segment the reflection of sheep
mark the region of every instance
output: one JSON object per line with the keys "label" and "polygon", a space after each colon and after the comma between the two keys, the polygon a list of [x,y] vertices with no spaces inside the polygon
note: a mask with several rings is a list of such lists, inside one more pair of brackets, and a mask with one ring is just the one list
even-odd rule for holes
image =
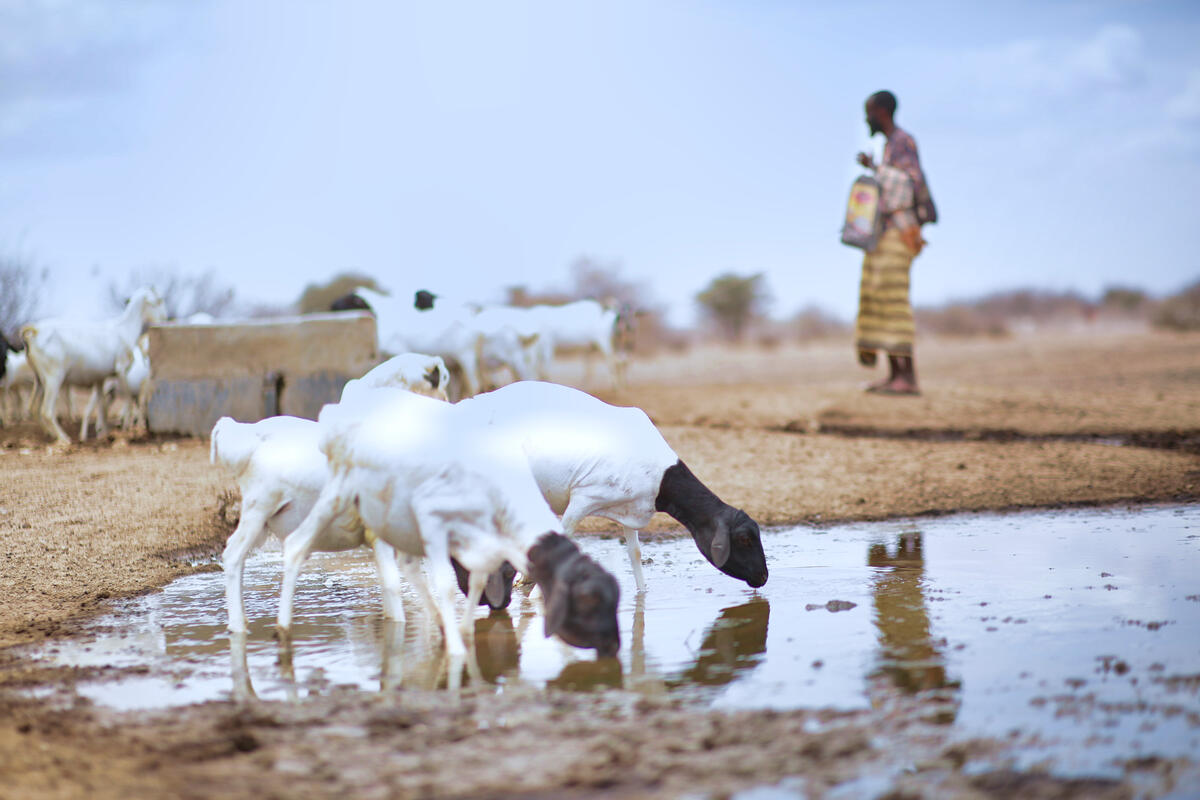
{"label": "reflection of sheep", "polygon": [[541,492],[554,511],[562,515],[562,529],[570,535],[587,516],[600,516],[623,526],[637,588],[644,591],[638,530],[648,524],[657,510],[670,514],[688,529],[702,554],[721,571],[759,588],[769,577],[758,525],[742,511],[723,502],[691,473],[641,409],[612,406],[571,387],[539,382],[519,382],[458,404],[482,424],[491,424],[507,446],[525,452]]}
{"label": "reflection of sheep", "polygon": [[[42,395],[39,416],[44,430],[63,444],[70,441],[54,416],[58,397],[62,386],[78,386],[92,388],[94,401],[99,403],[100,413],[97,429],[102,433],[107,430],[107,400],[102,391],[105,379],[116,373],[118,359],[133,349],[147,326],[166,319],[164,303],[155,290],[148,287],[137,290],[119,317],[98,323],[82,323],[63,318],[43,320],[23,327],[21,331],[31,365],[38,378],[38,388]],[[80,440],[86,439],[90,413],[85,412],[81,427]]]}
{"label": "reflection of sheep", "polygon": [[[382,388],[324,408],[320,413],[321,449],[329,460],[332,476],[305,522],[284,544],[285,570],[279,620],[280,630],[290,629],[296,579],[305,559],[327,524],[352,507],[370,532],[405,553],[424,556],[448,654],[457,658],[467,652],[461,635],[470,624],[488,577],[506,560],[535,579],[546,597],[546,632],[576,646],[596,648],[602,655],[613,655],[619,646],[616,613],[619,589],[614,579],[557,532],[558,522],[542,498],[520,452],[496,446],[486,425],[472,428],[458,408],[401,390]],[[453,556],[470,573],[467,611],[462,625],[455,625]]]}

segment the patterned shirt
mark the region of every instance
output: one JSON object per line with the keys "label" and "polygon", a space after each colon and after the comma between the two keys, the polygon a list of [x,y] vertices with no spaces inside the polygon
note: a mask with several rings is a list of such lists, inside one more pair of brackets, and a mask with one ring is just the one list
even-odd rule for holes
{"label": "patterned shirt", "polygon": [[[935,220],[936,216],[924,174],[921,168],[916,143],[910,134],[897,126],[893,130],[886,143],[883,154],[883,165],[900,170],[912,180],[912,201],[908,202],[907,207],[889,214],[885,222],[885,229],[892,227],[902,229]],[[884,185],[884,194],[888,193],[884,177],[881,173],[881,181]]]}

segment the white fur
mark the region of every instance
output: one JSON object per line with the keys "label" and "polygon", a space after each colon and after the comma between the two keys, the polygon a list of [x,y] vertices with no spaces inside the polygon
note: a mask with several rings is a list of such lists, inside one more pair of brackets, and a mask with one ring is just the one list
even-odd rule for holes
{"label": "white fur", "polygon": [[463,412],[494,428],[497,436],[524,453],[540,490],[556,514],[561,514],[563,531],[570,536],[585,517],[598,516],[623,525],[638,591],[644,590],[638,533],[656,513],[655,504],[665,471],[680,459],[641,409],[611,406],[579,390],[551,383],[518,382],[460,403]]}
{"label": "white fur", "polygon": [[[507,560],[522,572],[528,569],[527,552],[541,535],[558,529],[558,521],[542,497],[521,452],[488,435],[488,429],[464,430],[456,407],[398,389],[382,388],[358,394],[339,405],[327,405],[320,414],[321,448],[329,460],[332,477],[307,519],[284,544],[285,571],[278,627],[289,630],[297,576],[320,531],[336,516],[354,508],[367,529],[402,553],[425,557],[433,600],[444,630],[447,652],[454,657],[465,653],[464,634],[470,635],[473,615],[488,576]],[[456,626],[454,604],[456,581],[449,557],[455,557],[470,573],[466,616]]]}
{"label": "white fur", "polygon": [[[149,381],[150,367],[147,336],[143,335],[138,341],[135,347],[120,356],[116,363],[116,375],[105,380],[103,392],[108,396],[124,398],[126,405],[121,421],[121,428],[127,430],[138,424],[146,425],[146,408],[150,387]],[[89,403],[89,409],[93,406],[94,397]]]}
{"label": "white fur", "polygon": [[[62,443],[69,443],[69,439],[54,417],[59,392],[63,386],[77,386],[91,388],[100,405],[99,433],[107,429],[107,400],[102,391],[105,379],[117,373],[117,360],[136,346],[137,340],[148,325],[164,321],[166,317],[163,301],[152,287],[137,290],[119,317],[100,322],[84,323],[64,318],[43,320],[23,327],[21,331],[30,363],[37,375],[41,399],[39,417],[45,431]],[[90,413],[84,413],[79,439],[86,439]]]}
{"label": "white fur", "polygon": [[0,380],[0,388],[4,394],[0,405],[0,421],[7,422],[24,417],[27,413],[20,393],[26,389],[30,392],[29,401],[33,400],[32,392],[36,384],[36,378],[24,351],[10,351],[6,352],[6,367],[4,376]]}
{"label": "white fur", "polygon": [[607,365],[613,386],[619,386],[623,379],[625,365],[623,356],[616,350],[614,340],[618,315],[617,311],[606,309],[599,301],[589,299],[572,302],[561,306],[539,305],[530,309],[538,320],[540,360],[545,363],[553,358],[557,348],[567,347],[582,348],[587,352],[589,378],[591,371],[591,353],[599,350]]}
{"label": "white fur", "polygon": [[349,381],[343,389],[342,396],[343,400],[362,390],[383,387],[395,387],[448,402],[447,390],[449,382],[449,374],[442,357],[414,353],[405,353],[393,357],[369,371],[360,378]]}
{"label": "white fur", "polygon": [[[316,422],[293,417],[272,417],[256,423],[240,423],[223,416],[213,428],[209,453],[212,463],[222,466],[238,482],[242,498],[240,521],[225,548],[222,556],[226,579],[226,601],[230,631],[241,633],[248,629],[242,598],[242,579],[246,557],[272,534],[285,542],[306,519],[329,480],[328,462],[319,449],[320,429]],[[311,540],[310,548],[321,551],[340,551],[366,544],[363,526],[352,508],[330,517]],[[404,613],[400,598],[400,577],[394,551],[385,542],[372,543],[384,596],[384,616],[403,621]],[[407,565],[411,581],[414,569]]]}

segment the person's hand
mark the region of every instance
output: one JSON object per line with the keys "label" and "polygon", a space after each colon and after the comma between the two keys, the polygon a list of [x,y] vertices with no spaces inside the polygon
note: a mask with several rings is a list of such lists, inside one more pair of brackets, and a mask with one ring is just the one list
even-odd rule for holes
{"label": "person's hand", "polygon": [[899,230],[901,238],[907,248],[912,252],[914,257],[920,254],[926,242],[922,237],[920,227],[915,225],[910,227]]}
{"label": "person's hand", "polygon": [[859,164],[869,169],[874,169],[875,165],[872,156],[864,151],[857,154],[857,160]]}

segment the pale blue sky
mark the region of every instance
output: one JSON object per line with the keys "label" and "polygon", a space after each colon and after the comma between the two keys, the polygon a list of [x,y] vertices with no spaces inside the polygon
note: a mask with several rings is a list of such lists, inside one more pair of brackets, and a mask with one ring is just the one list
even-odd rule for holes
{"label": "pale blue sky", "polygon": [[347,268],[368,271],[399,291],[422,285],[493,300],[506,285],[560,283],[577,255],[623,262],[625,276],[646,281],[678,322],[691,319],[694,292],[721,271],[766,272],[779,316],[815,302],[848,317],[854,309],[859,257],[837,238],[856,151],[867,141],[860,104],[876,88],[891,88],[900,98],[899,122],[916,136],[942,218],[914,269],[914,299],[922,304],[1021,284],[1095,292],[1108,283],[1133,283],[1164,293],[1200,276],[1200,4],[1155,2],[967,3],[607,2],[126,2],[3,0],[0,11],[0,246],[33,254],[52,272],[53,307],[98,314],[107,279],[161,263],[193,272],[213,268],[248,300],[291,301],[306,282]]}

